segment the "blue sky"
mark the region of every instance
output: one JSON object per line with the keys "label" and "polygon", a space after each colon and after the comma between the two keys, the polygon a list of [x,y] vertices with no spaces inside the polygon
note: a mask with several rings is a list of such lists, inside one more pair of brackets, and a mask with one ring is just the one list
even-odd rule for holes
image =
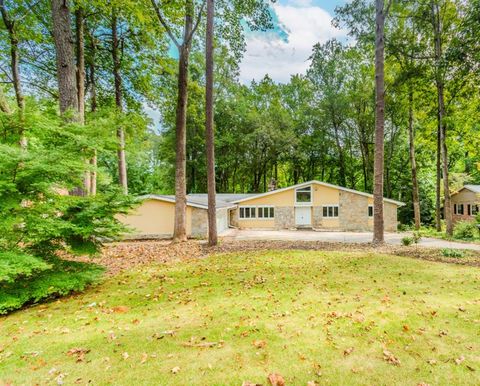
{"label": "blue sky", "polygon": [[308,61],[313,45],[319,42],[323,43],[332,38],[343,39],[347,36],[345,31],[335,29],[331,24],[335,7],[345,4],[348,0],[280,0],[272,6],[274,14],[275,29],[271,31],[247,33],[247,50],[240,66],[241,81],[247,83],[254,79],[261,79],[267,72],[273,80],[280,82],[287,82],[293,74],[304,73],[308,67]]}

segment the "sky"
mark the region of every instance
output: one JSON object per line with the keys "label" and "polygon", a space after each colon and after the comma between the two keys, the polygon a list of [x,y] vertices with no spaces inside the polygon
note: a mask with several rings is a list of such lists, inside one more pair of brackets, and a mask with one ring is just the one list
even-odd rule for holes
{"label": "sky", "polygon": [[342,39],[346,38],[346,32],[334,28],[331,23],[335,7],[346,3],[346,0],[279,0],[273,7],[273,21],[275,26],[274,30],[263,32],[247,32],[247,48],[240,66],[240,79],[242,83],[249,83],[252,79],[259,80],[267,73],[274,81],[284,83],[289,81],[291,75],[304,74],[309,64],[308,59],[312,51],[313,44],[322,43],[332,38]]}

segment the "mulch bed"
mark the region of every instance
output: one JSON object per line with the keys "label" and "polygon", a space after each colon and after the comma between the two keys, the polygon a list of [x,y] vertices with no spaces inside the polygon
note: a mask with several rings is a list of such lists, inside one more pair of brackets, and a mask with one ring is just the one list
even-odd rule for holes
{"label": "mulch bed", "polygon": [[191,240],[185,243],[174,243],[163,241],[129,241],[105,245],[100,256],[92,259],[84,257],[80,260],[89,261],[105,266],[110,276],[131,268],[151,263],[164,263],[176,261],[184,261],[192,259],[202,258],[215,253],[224,253],[267,250],[307,250],[330,251],[361,252],[402,256],[432,261],[480,267],[480,252],[472,251],[465,251],[465,256],[461,258],[449,258],[443,256],[440,249],[427,248],[414,246],[400,246],[386,245],[379,247],[371,244],[304,241],[224,241],[215,247],[210,247],[203,241],[197,241]]}

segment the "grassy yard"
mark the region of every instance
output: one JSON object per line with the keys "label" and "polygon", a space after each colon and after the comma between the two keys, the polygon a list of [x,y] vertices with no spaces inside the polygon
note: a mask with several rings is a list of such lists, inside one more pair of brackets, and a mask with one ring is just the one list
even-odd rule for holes
{"label": "grassy yard", "polygon": [[306,385],[309,380],[319,384],[418,385],[480,384],[480,269],[363,252],[269,251],[215,255],[194,261],[144,266],[116,276],[82,294],[20,311],[0,319],[0,384],[50,384],[183,385],[241,385],[244,380],[267,385],[266,376],[272,372],[280,373],[290,385]]}

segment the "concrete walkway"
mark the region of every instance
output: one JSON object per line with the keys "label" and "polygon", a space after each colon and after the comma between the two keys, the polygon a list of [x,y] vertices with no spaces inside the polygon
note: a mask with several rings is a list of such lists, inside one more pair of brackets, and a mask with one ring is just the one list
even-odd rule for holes
{"label": "concrete walkway", "polygon": [[[303,230],[247,230],[229,229],[220,235],[225,241],[234,240],[265,240],[302,241],[313,241],[334,242],[357,243],[371,243],[373,234],[370,232],[334,232]],[[422,238],[418,245],[423,247],[434,248],[444,248],[473,250],[480,251],[480,244],[466,243],[448,241],[434,238]],[[400,245],[402,238],[409,235],[408,233],[385,233],[385,241],[389,244],[396,245]]]}

